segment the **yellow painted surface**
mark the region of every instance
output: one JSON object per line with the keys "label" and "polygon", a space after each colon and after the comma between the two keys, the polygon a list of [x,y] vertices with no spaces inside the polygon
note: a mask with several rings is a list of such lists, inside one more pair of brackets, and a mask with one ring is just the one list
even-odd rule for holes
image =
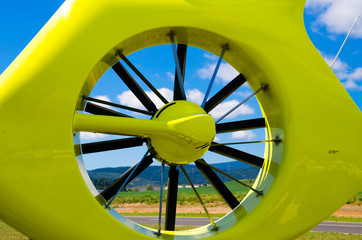
{"label": "yellow painted surface", "polygon": [[169,43],[168,33],[172,30],[176,33],[176,42],[191,45],[218,54],[221,45],[229,42],[230,50],[225,53],[225,60],[247,77],[250,86],[255,90],[263,83],[269,84],[269,89],[259,94],[258,99],[268,123],[267,134],[271,139],[278,135],[284,140],[277,146],[268,143],[265,155],[267,159],[256,183],[264,190],[265,195],[258,199],[252,194],[235,210],[218,222],[221,227],[220,232],[211,232],[206,227],[178,233],[170,232],[163,234],[163,239],[291,239],[310,229],[342,205],[362,188],[362,150],[358,139],[361,134],[361,113],[308,38],[303,25],[304,0],[157,0],[151,1],[147,0],[72,0],[65,3],[19,56],[0,77],[0,218],[35,240],[64,239],[156,239],[152,231],[135,225],[113,211],[107,212],[94,197],[84,181],[77,163],[73,138],[74,115],[84,104],[80,96],[89,93],[99,77],[118,59],[115,55],[116,49],[122,49],[125,55],[146,47]]}
{"label": "yellow painted surface", "polygon": [[130,118],[126,117],[105,116],[76,113],[74,117],[74,131],[92,132],[144,137],[149,137],[156,158],[160,161],[165,161],[170,164],[187,164],[195,161],[201,158],[207,151],[211,143],[215,136],[215,124],[214,119],[199,106],[194,103],[186,101],[174,101],[162,108],[157,112],[152,120]]}

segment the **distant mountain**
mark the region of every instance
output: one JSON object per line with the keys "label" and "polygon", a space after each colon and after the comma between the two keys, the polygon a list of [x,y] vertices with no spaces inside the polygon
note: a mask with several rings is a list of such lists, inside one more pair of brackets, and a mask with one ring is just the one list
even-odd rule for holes
{"label": "distant mountain", "polygon": [[214,164],[210,164],[213,166],[221,170],[235,169],[240,168],[250,167],[250,165],[242,162],[237,161],[234,161],[230,162],[220,163]]}
{"label": "distant mountain", "polygon": [[[239,162],[229,162],[225,163],[212,164],[213,166],[238,179],[251,179],[256,178],[259,171],[259,169],[255,167],[251,167],[250,165]],[[128,185],[128,187],[141,186],[151,185],[156,186],[160,185],[161,171],[161,166],[150,166],[142,173]],[[116,179],[129,169],[129,167],[119,167],[115,168],[102,168],[89,171],[87,172],[92,180],[97,179],[103,179],[101,178],[109,179],[112,181]],[[206,179],[198,169],[193,165],[185,165],[184,167],[191,180],[193,184],[200,184],[209,183]],[[179,185],[188,184],[187,180],[179,167]],[[167,179],[168,175],[169,167],[166,166],[165,169],[164,179],[164,183],[167,183]],[[230,181],[230,179],[218,173],[217,174],[224,183]]]}

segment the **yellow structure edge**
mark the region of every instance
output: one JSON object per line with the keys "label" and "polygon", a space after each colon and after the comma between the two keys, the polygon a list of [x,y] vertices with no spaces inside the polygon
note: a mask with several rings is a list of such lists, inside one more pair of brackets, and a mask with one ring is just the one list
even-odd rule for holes
{"label": "yellow structure edge", "polygon": [[312,228],[362,189],[362,153],[358,139],[361,134],[361,113],[310,41],[304,29],[302,16],[305,0],[225,0],[221,1],[205,0],[157,0],[153,1],[139,0],[128,1],[124,0],[74,0],[65,2],[53,17],[19,56],[0,77],[0,218],[33,239],[154,239],[152,232],[128,221],[111,210],[107,212],[89,190],[82,177],[75,155],[73,136],[73,119],[83,93],[89,92],[99,77],[114,62],[116,49],[123,49],[126,55],[143,48],[168,42],[167,33],[173,29],[176,33],[176,41],[217,53],[217,44],[230,43],[230,50],[225,55],[225,60],[238,70],[246,75],[252,88],[257,89],[262,82],[270,85],[268,91],[257,96],[268,124],[268,135],[272,138],[278,135],[284,140],[279,147],[283,149],[282,153],[275,147],[269,145],[266,154],[268,159],[256,183],[268,188],[265,195],[257,200],[258,204],[254,207],[252,195],[233,212],[220,221],[222,226],[219,232],[210,232],[207,227],[191,231],[165,233],[161,238],[166,239],[291,239]]}

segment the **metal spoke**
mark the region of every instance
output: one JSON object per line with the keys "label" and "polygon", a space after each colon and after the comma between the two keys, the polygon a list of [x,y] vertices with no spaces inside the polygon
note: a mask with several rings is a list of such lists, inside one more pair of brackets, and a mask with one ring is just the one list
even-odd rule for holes
{"label": "metal spoke", "polygon": [[144,106],[147,110],[153,113],[157,112],[157,108],[150,98],[148,96],[133,78],[128,72],[122,65],[119,61],[112,66],[113,69],[122,80]]}
{"label": "metal spoke", "polygon": [[261,196],[263,195],[263,191],[261,191],[257,190],[250,186],[233,177],[226,173],[220,170],[213,166],[208,164],[202,159],[199,160],[195,162],[202,164],[202,165],[212,169],[216,171],[233,180],[253,191],[258,194],[257,195],[257,196]]}
{"label": "metal spoke", "polygon": [[262,84],[262,86],[255,92],[245,99],[245,100],[238,104],[233,108],[217,120],[214,122],[218,123],[219,122],[227,116],[234,111],[243,104],[254,96],[261,91],[267,89],[268,85],[266,84]]}
{"label": "metal spoke", "polygon": [[[213,146],[213,145],[208,149],[211,151],[227,157],[229,157],[242,162],[252,165],[256,167],[261,168],[264,162],[264,159],[259,157],[242,151],[226,146]],[[214,142],[213,142],[212,144],[218,144]]]}
{"label": "metal spoke", "polygon": [[[176,46],[174,37],[175,33],[171,31],[170,36],[171,44],[175,63],[176,67],[175,82],[174,96],[174,100],[186,100],[186,96],[184,86],[184,74],[186,58],[187,45],[182,44],[178,44],[178,48],[176,51]],[[180,61],[181,60],[182,65],[181,67]]]}
{"label": "metal spoke", "polygon": [[224,87],[211,98],[205,103],[204,107],[203,107],[206,112],[210,112],[213,109],[220,103],[235,91],[242,85],[246,82],[246,79],[243,74],[240,73],[240,74],[231,81]]}
{"label": "metal spoke", "polygon": [[197,167],[205,177],[212,185],[219,194],[225,201],[229,206],[232,210],[233,209],[239,205],[239,201],[236,198],[221,180],[215,173],[211,168],[206,165],[200,164],[204,162],[204,161],[205,160],[201,159],[197,161],[195,161],[196,168]]}
{"label": "metal spoke", "polygon": [[193,190],[198,199],[204,210],[211,223],[213,227],[213,230],[216,231],[220,228],[217,226],[216,225],[209,213],[205,205],[197,191],[187,173],[183,166],[181,165],[180,167],[186,178]]}
{"label": "metal spoke", "polygon": [[261,128],[265,128],[266,124],[265,123],[265,119],[263,118],[256,118],[258,119],[253,119],[247,120],[237,121],[225,123],[220,123],[216,124],[216,133],[235,132],[233,131],[247,130]]}
{"label": "metal spoke", "polygon": [[[106,204],[106,208],[109,208],[111,204],[120,191],[126,186],[129,182],[130,181],[137,175],[134,175],[134,174],[140,165],[143,165],[143,162],[148,161],[146,160],[150,158],[148,157],[147,156],[150,151],[150,148],[149,148],[140,162],[136,165],[135,165],[133,169],[127,177],[125,181],[123,182],[121,186],[118,190],[114,195],[112,199]],[[100,194],[103,196],[102,194],[103,192]]]}
{"label": "metal spoke", "polygon": [[341,52],[345,44],[354,28],[357,22],[360,17],[358,14],[350,29],[348,32],[348,33],[337,54],[332,62],[330,66],[331,69],[333,69],[333,67]]}
{"label": "metal spoke", "polygon": [[223,58],[225,52],[229,49],[229,46],[230,45],[226,44],[222,47],[222,51],[220,55],[214,71],[211,79],[204,97],[203,101],[201,105],[202,108],[204,108],[206,101],[207,100],[213,84],[215,79],[216,79],[217,74]]}
{"label": "metal spoke", "polygon": [[117,53],[126,64],[132,69],[145,84],[158,96],[163,103],[167,104],[168,102],[156,88],[149,82],[146,78],[126,57],[127,56],[124,56],[122,52],[118,50]]}
{"label": "metal spoke", "polygon": [[[154,113],[143,110],[138,109],[131,107],[130,107],[123,105],[117,104],[110,102],[94,98],[85,96],[83,96],[83,98],[89,101],[91,101],[107,105],[123,109],[140,113],[148,115],[154,115],[152,114]],[[127,116],[126,114],[125,116]]]}
{"label": "metal spoke", "polygon": [[141,146],[148,140],[144,138],[134,137],[136,138],[128,138],[112,140],[107,141],[95,142],[83,144],[81,146],[83,155],[84,154],[86,154],[99,152],[106,151],[115,150],[134,147]]}
{"label": "metal spoke", "polygon": [[225,143],[216,143],[211,145],[214,146],[219,146],[232,145],[247,144],[262,143],[273,142],[277,144],[279,144],[281,141],[281,139],[277,137],[277,138],[270,140],[254,141],[237,142]]}
{"label": "metal spoke", "polygon": [[124,117],[132,117],[127,115],[110,109],[100,106],[99,105],[88,102],[87,102],[86,106],[84,110],[86,112],[97,115],[115,116]]}
{"label": "metal spoke", "polygon": [[162,210],[163,194],[163,183],[164,173],[164,169],[165,161],[162,161],[161,168],[161,178],[160,195],[159,211],[158,224],[158,229],[157,236],[161,236],[161,224]]}
{"label": "metal spoke", "polygon": [[168,178],[167,197],[166,203],[165,224],[165,230],[173,231],[175,230],[176,210],[177,204],[178,184],[179,176],[179,172],[176,167],[177,166],[170,166],[170,169],[168,174]]}

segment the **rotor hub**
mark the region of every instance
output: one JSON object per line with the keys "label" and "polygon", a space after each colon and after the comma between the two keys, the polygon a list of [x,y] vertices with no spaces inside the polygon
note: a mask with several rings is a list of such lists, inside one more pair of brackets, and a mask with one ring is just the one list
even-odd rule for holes
{"label": "rotor hub", "polygon": [[201,158],[208,150],[215,136],[215,124],[214,119],[199,106],[194,103],[186,101],[174,101],[163,106],[155,115],[153,119],[155,121],[163,121],[172,132],[165,134],[154,135],[150,137],[150,144],[154,152],[155,158],[159,161],[164,161],[170,165],[181,165],[193,162]]}

